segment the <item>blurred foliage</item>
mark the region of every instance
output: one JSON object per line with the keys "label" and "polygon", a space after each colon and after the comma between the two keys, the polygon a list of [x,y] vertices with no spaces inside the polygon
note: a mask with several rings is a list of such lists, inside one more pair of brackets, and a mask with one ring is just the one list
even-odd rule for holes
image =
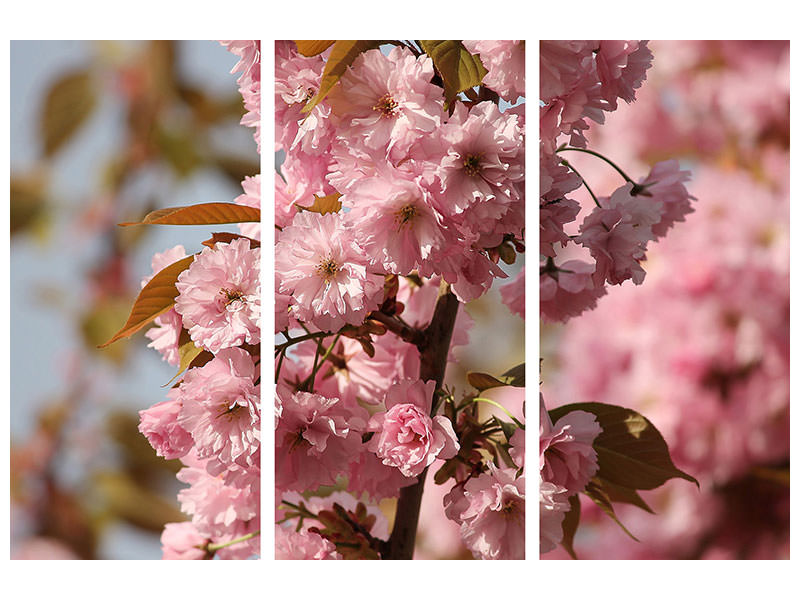
{"label": "blurred foliage", "polygon": [[[105,530],[121,524],[158,535],[165,523],[185,520],[175,501],[177,461],[164,461],[138,431],[139,415],[112,408],[100,369],[105,365],[120,371],[128,367],[135,344],[124,341],[99,352],[96,347],[110,338],[126,318],[143,273],[132,273],[127,260],[153,230],[145,227],[116,227],[121,221],[137,221],[153,209],[174,205],[160,195],[198,171],[207,171],[228,181],[238,189],[243,178],[260,170],[254,141],[242,148],[213,142],[223,127],[237,128],[245,109],[232,78],[229,92],[221,98],[189,81],[179,66],[184,43],[168,41],[140,42],[88,42],[88,59],[68,70],[55,73],[36,103],[37,122],[30,133],[40,151],[37,162],[24,169],[12,169],[10,185],[10,228],[13,258],[15,242],[33,238],[51,252],[71,252],[73,235],[78,245],[87,239],[100,250],[92,253],[82,280],[72,281],[66,291],[42,270],[42,280],[33,283],[38,309],[56,312],[68,320],[82,346],[68,351],[67,364],[41,366],[42,377],[62,377],[61,392],[43,402],[32,431],[26,439],[11,439],[12,553],[28,539],[46,537],[67,546],[78,558],[98,559]],[[94,152],[90,193],[78,199],[69,197],[55,184],[66,155],[90,148],[94,138],[80,134],[98,120],[109,121],[117,114],[115,151]],[[155,171],[160,176],[158,189],[144,193],[130,192]],[[56,57],[59,42],[37,42],[36,53]],[[156,390],[138,403],[142,409],[154,403],[164,390]],[[70,236],[67,247],[56,244],[55,234]],[[77,307],[67,299],[77,291],[80,301]],[[26,400],[12,397],[12,409]],[[12,53],[22,51],[12,43]],[[111,105],[115,111],[100,110]]]}

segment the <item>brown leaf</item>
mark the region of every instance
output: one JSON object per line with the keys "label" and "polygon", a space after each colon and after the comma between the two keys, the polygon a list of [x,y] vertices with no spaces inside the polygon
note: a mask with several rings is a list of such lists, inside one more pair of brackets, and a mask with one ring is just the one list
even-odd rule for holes
{"label": "brown leaf", "polygon": [[321,214],[334,213],[338,212],[342,206],[340,199],[342,194],[338,193],[334,193],[329,195],[320,197],[314,194],[314,201],[311,206],[307,207],[297,204],[298,207],[304,210]]}
{"label": "brown leaf", "polygon": [[109,340],[98,347],[103,348],[118,340],[132,335],[147,325],[157,317],[166,312],[174,305],[174,301],[178,291],[175,284],[180,273],[187,269],[194,259],[194,254],[178,261],[166,267],[154,276],[141,291],[135,301],[128,319],[124,326]]}
{"label": "brown leaf", "polygon": [[260,209],[231,203],[214,202],[187,206],[160,209],[147,214],[142,221],[120,223],[119,226],[127,226],[145,224],[181,225],[209,225],[248,222],[260,222],[261,218]]}
{"label": "brown leaf", "polygon": [[236,239],[244,239],[249,241],[251,249],[260,247],[260,241],[242,235],[229,232],[215,232],[210,239],[203,241],[202,245],[212,248],[218,243],[229,243]]}
{"label": "brown leaf", "polygon": [[45,156],[50,157],[62,147],[87,119],[96,105],[96,99],[89,72],[82,70],[67,74],[56,81],[48,91],[45,99],[40,121],[40,135]]}
{"label": "brown leaf", "polygon": [[304,56],[308,57],[312,57],[322,53],[329,47],[335,43],[335,40],[294,40],[299,52]]}

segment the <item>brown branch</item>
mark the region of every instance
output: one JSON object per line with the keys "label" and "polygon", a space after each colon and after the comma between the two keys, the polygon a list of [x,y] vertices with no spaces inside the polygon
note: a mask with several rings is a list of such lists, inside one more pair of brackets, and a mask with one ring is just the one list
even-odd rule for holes
{"label": "brown branch", "polygon": [[[459,302],[450,290],[450,286],[442,280],[433,318],[423,333],[423,337],[417,345],[420,351],[420,379],[424,381],[435,380],[437,390],[441,388],[443,382],[451,340],[458,309]],[[427,468],[420,475],[417,483],[402,489],[398,501],[394,525],[384,559],[411,559],[413,554],[422,496]]]}
{"label": "brown branch", "polygon": [[368,318],[378,322],[385,326],[387,330],[392,332],[405,341],[418,347],[422,346],[425,342],[425,332],[419,329],[410,327],[395,317],[387,315],[379,311],[376,311],[369,314]]}

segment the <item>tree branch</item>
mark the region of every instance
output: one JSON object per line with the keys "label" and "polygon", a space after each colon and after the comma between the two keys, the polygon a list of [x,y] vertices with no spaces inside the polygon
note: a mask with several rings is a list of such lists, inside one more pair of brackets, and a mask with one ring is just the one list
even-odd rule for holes
{"label": "tree branch", "polygon": [[369,314],[368,318],[378,322],[385,326],[387,330],[392,332],[405,341],[419,347],[425,342],[425,332],[418,329],[413,328],[402,322],[397,317],[389,316],[379,311],[375,311]]}
{"label": "tree branch", "polygon": [[[424,337],[417,345],[420,351],[420,379],[424,381],[435,380],[437,390],[441,388],[443,382],[451,340],[459,303],[451,291],[449,285],[442,279],[433,318],[423,333]],[[417,483],[401,489],[396,512],[394,526],[388,544],[388,549],[384,559],[411,559],[413,554],[422,496],[427,468],[420,475]]]}

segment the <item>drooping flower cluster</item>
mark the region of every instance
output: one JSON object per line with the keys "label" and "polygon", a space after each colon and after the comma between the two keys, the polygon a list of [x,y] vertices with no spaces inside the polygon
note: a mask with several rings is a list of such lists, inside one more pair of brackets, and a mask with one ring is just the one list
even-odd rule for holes
{"label": "drooping flower cluster", "polygon": [[[513,102],[524,95],[523,42],[464,43],[489,70],[485,84],[446,104],[441,68],[415,44],[399,42],[359,51],[326,96],[318,97],[331,48],[316,54],[293,42],[279,40],[276,44],[275,147],[280,163],[275,192],[276,331],[286,340],[276,344],[276,499],[280,522],[277,546],[280,557],[326,558],[327,552],[306,524],[331,521],[313,518],[315,493],[320,486],[334,486],[369,504],[399,495],[401,488],[417,485],[428,469],[467,456],[473,469],[459,469],[457,484],[468,487],[470,514],[456,515],[465,530],[461,538],[477,557],[520,558],[524,555],[524,480],[518,467],[501,469],[472,449],[471,444],[488,443],[483,435],[472,435],[469,448],[462,448],[463,427],[474,426],[443,410],[443,403],[454,402],[427,372],[421,354],[440,294],[451,293],[462,303],[481,297],[497,278],[507,277],[498,260],[511,264],[524,247],[524,105],[500,111],[496,94]],[[376,557],[387,551],[383,535],[366,526],[358,504],[319,508],[334,513],[341,526],[320,532],[344,556]],[[451,347],[467,344],[471,320],[463,309],[458,312],[446,357],[455,360]],[[513,304],[518,313],[524,294],[518,290]],[[296,527],[310,534],[302,538],[288,532]],[[352,525],[351,539],[337,538]]]}
{"label": "drooping flower cluster", "polygon": [[[540,314],[545,321],[565,321],[595,307],[599,298],[607,293],[607,285],[618,285],[628,280],[640,285],[646,276],[641,264],[645,259],[648,243],[663,237],[670,228],[692,210],[690,197],[684,185],[690,174],[682,170],[676,160],[658,162],[646,177],[635,182],[605,157],[587,149],[584,133],[589,127],[587,119],[602,124],[607,113],[617,109],[619,98],[630,104],[635,98],[635,90],[641,86],[653,57],[644,41],[542,41],[541,46],[540,129]],[[581,212],[581,204],[567,196],[582,185],[590,186],[564,157],[568,151],[588,152],[607,162],[622,175],[626,182],[609,196],[592,196],[595,206],[583,219],[577,231],[570,235],[565,226],[575,221]],[[562,143],[562,136],[570,137]]]}
{"label": "drooping flower cluster", "polygon": [[[157,317],[147,335],[166,361],[186,371],[168,394],[168,399],[140,412],[140,429],[160,457],[181,460],[184,465],[176,477],[190,486],[177,494],[182,508],[192,521],[166,524],[162,537],[164,559],[247,558],[259,554],[260,452],[261,411],[260,406],[260,234],[258,224],[246,223],[240,227],[243,237],[233,234],[228,242],[211,240],[174,282],[177,293],[173,308]],[[222,43],[241,59],[233,71],[243,71],[238,81],[247,112],[241,123],[258,127],[260,94],[260,42],[243,40]],[[142,282],[142,287],[163,270],[187,256],[183,245],[154,256],[152,262],[153,274]],[[260,185],[258,175],[241,182],[245,193],[235,199],[236,204],[260,208]]]}

